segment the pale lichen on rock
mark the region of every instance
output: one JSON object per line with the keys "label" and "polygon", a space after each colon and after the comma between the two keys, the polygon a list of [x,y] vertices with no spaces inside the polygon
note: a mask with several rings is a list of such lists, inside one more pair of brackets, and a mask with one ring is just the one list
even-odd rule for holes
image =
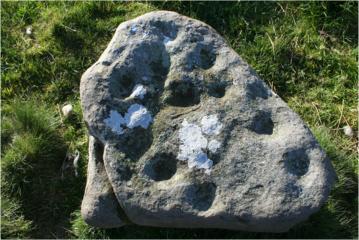
{"label": "pale lichen on rock", "polygon": [[206,174],[210,174],[213,161],[209,159],[206,153],[208,149],[212,153],[216,153],[220,147],[221,143],[215,139],[208,141],[207,136],[218,135],[223,126],[219,121],[216,115],[207,115],[202,118],[201,123],[202,128],[197,125],[192,123],[188,123],[186,119],[183,120],[181,129],[179,131],[179,136],[181,144],[179,147],[179,152],[177,158],[180,160],[187,161],[189,168],[205,169]]}
{"label": "pale lichen on rock", "polygon": [[125,120],[120,113],[116,112],[118,111],[111,110],[110,112],[110,116],[104,120],[104,123],[114,132],[118,134],[122,134],[123,133],[123,129],[122,125],[124,125],[126,124]]}
{"label": "pale lichen on rock", "polygon": [[203,152],[207,147],[208,142],[206,138],[202,133],[201,128],[197,125],[188,123],[186,119],[183,120],[181,129],[179,131],[179,136],[181,144],[179,147],[179,153],[177,157],[180,160],[187,161],[189,169],[194,167],[200,169],[205,169],[206,173],[210,173],[210,169],[213,165],[213,161],[207,157],[207,154]]}
{"label": "pale lichen on rock", "polygon": [[145,95],[147,92],[146,88],[141,84],[137,84],[134,88],[132,94],[131,92],[130,98],[134,98],[143,99]]}
{"label": "pale lichen on rock", "polygon": [[127,128],[141,127],[147,129],[148,127],[152,121],[152,117],[148,110],[143,106],[139,104],[134,104],[129,107],[129,108],[127,112],[124,117],[126,124]]}
{"label": "pale lichen on rock", "polygon": [[218,120],[218,117],[215,115],[210,115],[208,116],[204,116],[201,121],[202,129],[203,132],[208,135],[218,135],[223,126]]}
{"label": "pale lichen on rock", "polygon": [[214,139],[210,141],[209,140],[208,147],[209,151],[213,153],[216,153],[221,146],[221,143],[215,139]]}
{"label": "pale lichen on rock", "polygon": [[104,123],[114,132],[118,134],[122,134],[124,129],[123,128],[124,126],[130,128],[139,127],[139,126],[146,129],[152,121],[152,117],[151,115],[145,107],[139,104],[132,104],[128,109],[124,116],[124,117],[119,113],[117,111],[113,110],[110,111],[110,116],[104,120]]}

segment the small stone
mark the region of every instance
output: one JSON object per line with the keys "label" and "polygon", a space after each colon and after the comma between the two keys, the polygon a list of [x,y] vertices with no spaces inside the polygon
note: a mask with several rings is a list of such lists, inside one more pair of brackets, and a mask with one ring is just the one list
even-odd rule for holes
{"label": "small stone", "polygon": [[354,133],[353,134],[353,130],[349,125],[345,125],[347,126],[344,126],[343,130],[345,135],[351,137],[353,137]]}
{"label": "small stone", "polygon": [[66,104],[66,105],[62,107],[62,112],[65,118],[66,117],[67,117],[71,115],[73,110],[73,106],[70,104]]}
{"label": "small stone", "polygon": [[26,35],[32,35],[32,26],[28,26],[27,28],[26,26],[26,32],[25,30]]}

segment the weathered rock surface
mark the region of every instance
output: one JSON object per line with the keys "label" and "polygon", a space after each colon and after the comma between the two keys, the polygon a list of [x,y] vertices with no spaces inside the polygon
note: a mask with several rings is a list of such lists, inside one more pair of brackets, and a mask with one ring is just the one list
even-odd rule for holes
{"label": "weathered rock surface", "polygon": [[[93,225],[107,227],[121,226],[128,221],[140,225],[189,228],[223,228],[240,230],[278,232],[285,231],[319,209],[328,196],[335,174],[327,157],[304,122],[275,94],[265,84],[216,31],[204,23],[172,12],[156,11],[120,24],[113,38],[99,60],[84,73],[81,80],[81,98],[84,117],[90,133],[90,160],[88,183],[82,206],[82,213],[86,221]],[[96,143],[100,148],[91,147]]]}
{"label": "weathered rock surface", "polygon": [[105,228],[118,227],[126,224],[119,215],[120,213],[119,205],[107,176],[103,162],[103,145],[94,138],[95,137],[90,136],[89,141],[89,151],[88,172],[85,196],[82,203],[81,210],[82,216],[84,217],[85,221],[94,226]]}

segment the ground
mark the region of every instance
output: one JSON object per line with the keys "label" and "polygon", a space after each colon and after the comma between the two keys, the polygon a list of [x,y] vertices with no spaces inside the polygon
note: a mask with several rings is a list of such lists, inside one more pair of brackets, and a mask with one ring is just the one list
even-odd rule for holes
{"label": "ground", "polygon": [[[358,140],[357,101],[358,71],[357,65],[358,53],[358,2],[131,2],[1,2],[1,114],[1,228],[2,238],[358,238],[358,174],[357,149]],[[83,122],[79,100],[79,85],[81,74],[97,60],[111,38],[117,26],[122,22],[150,11],[159,9],[170,10],[204,21],[216,29],[241,56],[245,59],[279,96],[283,98],[307,123],[330,158],[335,168],[338,178],[328,201],[319,212],[286,233],[277,234],[263,233],[251,233],[211,229],[203,230],[168,229],[133,226],[110,230],[96,229],[85,224],[79,214],[86,178],[87,146],[87,130]],[[67,103],[74,105],[74,113],[68,118],[62,117],[60,108]],[[77,149],[80,153],[79,172],[77,177],[70,163]],[[354,130],[354,136],[345,136],[343,128],[348,125]]]}

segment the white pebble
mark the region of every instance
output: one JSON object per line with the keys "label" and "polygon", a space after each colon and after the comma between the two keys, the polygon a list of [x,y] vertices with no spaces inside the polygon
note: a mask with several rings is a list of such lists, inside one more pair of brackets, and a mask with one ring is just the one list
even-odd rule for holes
{"label": "white pebble", "polygon": [[30,26],[26,27],[26,33],[27,35],[31,35],[32,33],[32,28],[33,27]]}
{"label": "white pebble", "polygon": [[348,125],[346,125],[343,129],[345,135],[351,137],[353,137],[354,134],[352,128]]}
{"label": "white pebble", "polygon": [[62,112],[65,117],[67,117],[71,114],[73,110],[73,106],[70,104],[68,104],[64,106],[63,105]]}

